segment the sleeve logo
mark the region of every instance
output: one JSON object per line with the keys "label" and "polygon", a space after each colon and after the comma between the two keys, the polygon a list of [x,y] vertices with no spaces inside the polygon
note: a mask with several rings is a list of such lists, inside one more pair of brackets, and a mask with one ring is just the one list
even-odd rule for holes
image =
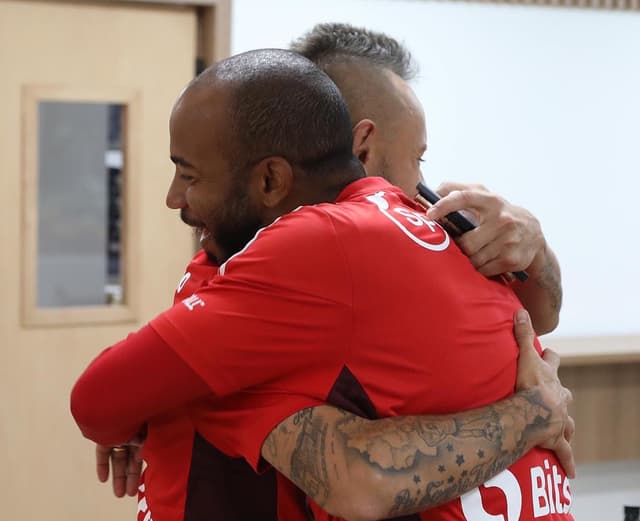
{"label": "sleeve logo", "polygon": [[196,293],[187,298],[182,300],[182,302],[189,311],[193,311],[197,307],[205,307],[205,303]]}

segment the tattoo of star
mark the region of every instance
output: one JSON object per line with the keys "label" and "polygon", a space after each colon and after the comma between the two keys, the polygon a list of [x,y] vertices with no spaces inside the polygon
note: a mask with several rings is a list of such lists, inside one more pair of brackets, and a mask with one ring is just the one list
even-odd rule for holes
{"label": "tattoo of star", "polygon": [[481,449],[480,448],[477,452],[477,454],[479,458],[483,458],[485,454],[483,450]]}
{"label": "tattoo of star", "polygon": [[444,465],[439,465],[438,467],[438,471],[442,473],[443,471],[444,473],[446,469]]}
{"label": "tattoo of star", "polygon": [[452,444],[450,443],[449,442],[446,446],[446,447],[449,452],[453,452],[454,448]]}
{"label": "tattoo of star", "polygon": [[414,474],[413,480],[415,484],[416,482],[416,484],[420,482],[421,482],[421,480],[420,476],[416,474],[415,476]]}
{"label": "tattoo of star", "polygon": [[460,466],[465,462],[464,457],[462,454],[458,454],[456,457],[456,463],[459,467]]}
{"label": "tattoo of star", "polygon": [[455,479],[454,478],[453,476],[450,476],[447,481],[449,482],[447,483],[453,483]]}

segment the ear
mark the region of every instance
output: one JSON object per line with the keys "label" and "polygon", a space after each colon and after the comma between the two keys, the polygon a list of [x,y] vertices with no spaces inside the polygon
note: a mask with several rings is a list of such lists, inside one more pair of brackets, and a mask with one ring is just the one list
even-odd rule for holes
{"label": "ear", "polygon": [[371,161],[373,147],[373,143],[377,131],[375,123],[369,119],[363,119],[356,124],[353,129],[353,153],[366,167],[367,163]]}
{"label": "ear", "polygon": [[281,157],[273,156],[264,159],[258,163],[254,169],[254,180],[256,181],[258,189],[258,196],[262,205],[268,208],[275,208],[285,199],[290,195],[293,185],[293,169],[290,163],[285,159]]}

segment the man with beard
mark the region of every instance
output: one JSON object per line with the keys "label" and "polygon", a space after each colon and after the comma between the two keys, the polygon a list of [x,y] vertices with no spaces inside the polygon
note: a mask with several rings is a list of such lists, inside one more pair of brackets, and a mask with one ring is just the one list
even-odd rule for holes
{"label": "man with beard", "polygon": [[[181,186],[184,219],[203,226],[202,244],[209,257],[222,264],[217,276],[207,285],[95,360],[73,390],[72,407],[84,434],[103,444],[123,443],[147,427],[146,455],[150,471],[163,456],[154,438],[168,416],[181,413],[193,428],[192,404],[197,403],[204,417],[198,419],[198,435],[187,440],[195,449],[200,438],[257,464],[262,442],[278,421],[297,411],[329,401],[336,387],[325,388],[327,374],[310,374],[308,370],[328,371],[324,357],[336,355],[346,328],[352,327],[351,315],[363,319],[371,312],[372,329],[383,326],[379,340],[358,330],[359,350],[377,365],[391,352],[400,351],[424,336],[407,322],[423,321],[424,313],[415,306],[427,294],[455,300],[463,295],[430,285],[443,277],[434,275],[427,261],[443,264],[477,286],[478,294],[501,296],[489,316],[479,309],[473,321],[491,323],[471,344],[496,347],[493,384],[474,382],[497,393],[488,403],[512,393],[515,377],[515,345],[511,336],[511,317],[518,304],[508,288],[479,275],[436,224],[420,217],[419,209],[381,179],[363,179],[363,168],[352,154],[349,116],[333,84],[307,61],[282,51],[256,51],[225,60],[198,78],[177,101],[171,118],[172,156],[177,171],[168,198]],[[448,483],[437,495],[436,502],[447,500],[499,470],[537,444],[547,444],[567,456],[566,393],[554,385],[537,385],[491,407],[446,418],[419,418],[433,435],[435,445],[402,447],[420,467],[416,469],[403,458],[392,465],[399,475],[434,485],[436,470],[427,456],[442,458],[440,443],[476,451],[455,454],[457,469],[450,467]],[[334,238],[353,232],[358,236],[360,228],[370,241],[358,241],[357,251],[364,255],[376,239],[389,235],[393,248],[381,244],[379,253],[390,262],[402,260],[404,284],[365,276],[370,282],[356,291],[361,303],[374,303],[379,290],[406,298],[407,313],[393,318],[393,327],[375,319],[381,310],[349,311],[349,280],[344,280],[344,253]],[[360,403],[371,416],[381,406],[382,415],[424,413],[414,399],[411,404]],[[145,368],[147,374],[127,380],[121,396],[101,396],[100,388],[134,369]],[[409,262],[396,252],[410,241],[424,249],[419,254],[447,251],[445,256]],[[361,384],[339,355],[331,364],[343,365],[336,383]],[[354,262],[360,272],[387,272],[369,250],[370,262]],[[422,501],[409,502],[392,511],[398,514],[430,506]],[[395,369],[419,373],[427,365],[406,360]],[[345,411],[335,424],[363,426]],[[312,473],[303,458],[293,459],[302,463],[289,476]],[[403,307],[381,298],[385,316]],[[292,423],[307,426],[312,415],[307,409]],[[409,229],[386,210],[390,208],[420,230]],[[271,433],[277,449],[278,433],[290,434],[285,425]],[[316,499],[324,499],[304,481],[299,483]],[[189,511],[189,497],[174,508]],[[335,513],[342,514],[341,507],[324,498]],[[277,454],[267,451],[264,455],[278,465]],[[545,453],[548,460],[558,472],[554,455]],[[163,518],[149,500],[155,520]],[[338,204],[310,206],[337,198]],[[404,353],[420,357],[424,348]],[[371,349],[364,349],[363,339],[371,340]],[[379,344],[381,338],[388,340],[389,350]],[[411,381],[420,388],[424,376]],[[473,386],[473,375],[466,375],[467,385]],[[328,484],[317,483],[325,494]],[[463,489],[450,485],[458,479]],[[357,409],[358,403],[340,402]]]}
{"label": "man with beard", "polygon": [[[416,194],[416,186],[421,177],[420,165],[427,146],[424,111],[409,84],[416,74],[416,66],[409,51],[397,41],[385,34],[340,23],[328,23],[318,25],[291,45],[291,49],[313,61],[336,83],[349,107],[354,135],[354,151],[365,166],[368,174],[382,176],[413,198]],[[513,289],[530,314],[537,334],[547,334],[557,326],[562,297],[559,265],[541,230],[539,221],[526,210],[511,204],[480,186],[446,182],[437,191],[445,197],[428,213],[436,221],[451,212],[463,209],[471,210],[478,219],[478,227],[455,240],[479,271],[487,277],[526,269],[529,279],[525,282],[514,282]]]}

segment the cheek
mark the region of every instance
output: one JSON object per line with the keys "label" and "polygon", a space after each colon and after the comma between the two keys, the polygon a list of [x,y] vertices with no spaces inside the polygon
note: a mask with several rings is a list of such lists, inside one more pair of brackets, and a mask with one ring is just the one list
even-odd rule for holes
{"label": "cheek", "polygon": [[404,163],[404,167],[402,172],[400,172],[398,177],[399,187],[410,197],[414,197],[417,193],[416,185],[421,181],[421,175],[420,168],[416,160],[410,162],[408,161]]}
{"label": "cheek", "polygon": [[[415,136],[407,132],[397,135],[396,146],[393,151],[393,180],[408,196],[412,197],[417,194],[416,186],[421,179],[420,160],[419,152],[421,147]],[[408,126],[407,131],[411,130]]]}
{"label": "cheek", "polygon": [[212,206],[210,202],[195,190],[188,188],[185,194],[185,200],[190,215],[200,223],[210,229],[211,229],[211,223],[212,217],[211,212]]}
{"label": "cheek", "polygon": [[198,206],[198,200],[197,196],[189,186],[184,188],[184,197],[187,207],[195,211]]}

